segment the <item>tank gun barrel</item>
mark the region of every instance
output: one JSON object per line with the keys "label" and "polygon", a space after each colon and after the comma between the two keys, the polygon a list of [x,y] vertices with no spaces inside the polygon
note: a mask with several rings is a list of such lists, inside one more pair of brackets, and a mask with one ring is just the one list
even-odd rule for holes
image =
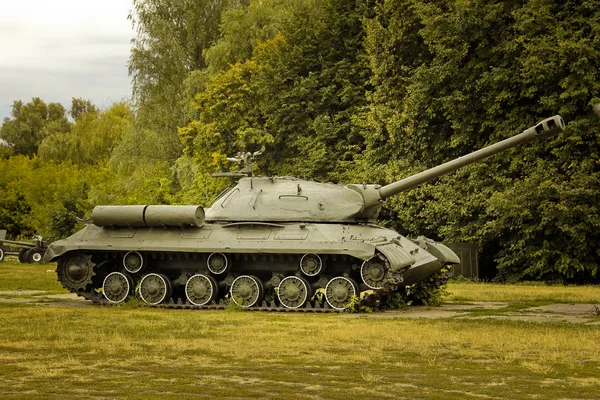
{"label": "tank gun barrel", "polygon": [[401,192],[409,190],[422,184],[463,167],[503,151],[534,140],[544,138],[555,135],[564,130],[565,124],[562,118],[558,115],[546,119],[531,127],[519,134],[504,140],[463,156],[427,170],[382,187],[379,190],[380,199],[386,199]]}

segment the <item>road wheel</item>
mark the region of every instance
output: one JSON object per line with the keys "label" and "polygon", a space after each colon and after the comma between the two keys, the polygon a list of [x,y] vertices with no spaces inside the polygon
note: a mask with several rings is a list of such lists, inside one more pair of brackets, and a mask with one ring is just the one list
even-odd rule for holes
{"label": "road wheel", "polygon": [[277,290],[279,301],[284,307],[292,309],[300,308],[305,305],[306,301],[312,296],[312,292],[310,284],[303,278],[295,276],[288,276],[281,281]]}
{"label": "road wheel", "polygon": [[353,296],[359,296],[358,285],[352,280],[342,276],[333,278],[329,281],[325,289],[326,300],[331,307],[337,310],[345,310],[349,305]]}
{"label": "road wheel", "polygon": [[262,302],[264,295],[264,287],[261,280],[256,277],[248,275],[242,275],[234,280],[230,289],[231,298],[238,306],[245,308],[251,307]]}
{"label": "road wheel", "polygon": [[149,273],[142,278],[139,284],[139,293],[142,300],[146,303],[152,305],[157,305],[170,298],[172,291],[171,283],[167,276],[155,273]]}

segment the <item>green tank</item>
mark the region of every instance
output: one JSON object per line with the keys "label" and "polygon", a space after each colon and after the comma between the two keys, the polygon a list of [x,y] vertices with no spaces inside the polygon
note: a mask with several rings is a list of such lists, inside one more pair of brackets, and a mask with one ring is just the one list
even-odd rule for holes
{"label": "green tank", "polygon": [[[286,310],[344,310],[356,295],[366,302],[400,286],[420,282],[449,264],[460,263],[457,255],[441,243],[422,237],[411,239],[375,224],[385,199],[504,150],[564,131],[564,123],[560,116],[553,116],[515,136],[441,165],[385,186],[366,184],[339,185],[285,177],[253,177],[249,166],[235,175],[240,176],[236,186],[221,194],[207,210],[197,206],[144,205],[128,206],[98,206],[94,208],[91,219],[84,228],[66,239],[53,242],[46,251],[45,261],[57,261],[57,278],[68,290],[95,302],[117,304],[137,295],[144,303],[169,307],[222,308],[226,297],[243,308]],[[230,160],[251,162],[256,153]]]}

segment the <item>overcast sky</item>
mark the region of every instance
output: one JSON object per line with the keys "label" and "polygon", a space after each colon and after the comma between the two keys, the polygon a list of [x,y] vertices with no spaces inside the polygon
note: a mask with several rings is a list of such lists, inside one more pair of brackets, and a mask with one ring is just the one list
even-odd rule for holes
{"label": "overcast sky", "polygon": [[60,102],[69,110],[72,97],[82,97],[101,107],[130,97],[130,82],[127,71],[130,41],[134,34],[131,23],[126,17],[132,8],[131,0],[106,0],[93,2],[86,0],[0,0],[0,124],[4,117],[9,116],[13,100],[30,101],[32,97],[40,97],[46,102]]}

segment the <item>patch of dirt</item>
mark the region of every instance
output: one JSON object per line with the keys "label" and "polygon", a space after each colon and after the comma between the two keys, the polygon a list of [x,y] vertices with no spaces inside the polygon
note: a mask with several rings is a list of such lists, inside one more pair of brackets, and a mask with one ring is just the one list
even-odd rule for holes
{"label": "patch of dirt", "polygon": [[552,304],[543,306],[529,308],[525,311],[538,312],[543,312],[563,314],[569,315],[586,316],[595,315],[595,305],[591,304]]}
{"label": "patch of dirt", "polygon": [[66,294],[46,295],[42,297],[50,299],[67,300],[74,300],[80,302],[85,302],[85,298],[78,296],[74,293],[66,293]]}
{"label": "patch of dirt", "polygon": [[[342,314],[342,318],[378,318],[435,319],[455,318],[460,319],[491,319],[521,321],[541,323],[577,323],[589,325],[600,325],[600,317],[595,317],[595,306],[591,304],[555,304],[528,308],[518,311],[504,311],[500,310],[507,307],[511,304],[504,302],[474,302],[466,304],[447,303],[439,307],[412,306],[405,310],[398,310],[367,314]],[[474,315],[470,313],[482,310],[498,310],[498,312],[487,315]]]}
{"label": "patch of dirt", "polygon": [[490,319],[505,320],[529,322],[546,323],[586,323],[591,321],[588,318],[580,316],[573,316],[561,314],[551,314],[529,313],[524,313],[508,312],[503,314],[487,316],[482,316],[464,317],[468,319]]}
{"label": "patch of dirt", "polygon": [[45,291],[39,290],[6,290],[4,291],[0,291],[0,296],[6,296],[25,295],[38,295],[46,293]]}
{"label": "patch of dirt", "polygon": [[76,300],[78,301],[71,301],[49,302],[43,302],[35,303],[35,305],[44,306],[50,306],[60,308],[78,308],[98,306],[98,305],[91,303],[93,302],[88,302],[82,299],[82,301]]}
{"label": "patch of dirt", "polygon": [[437,307],[433,308],[414,306],[416,307],[411,307],[405,310],[391,310],[366,314],[341,314],[341,318],[368,318],[391,319],[396,318],[419,319],[438,319],[454,317],[464,315],[467,313],[448,310],[443,310]]}
{"label": "patch of dirt", "polygon": [[[366,314],[340,314],[340,318],[371,318],[390,319],[394,318],[413,319],[447,319],[451,318],[464,319],[490,319],[520,321],[542,323],[573,323],[600,326],[600,316],[597,316],[597,304],[569,304],[561,303],[527,308],[517,311],[501,311],[511,303],[503,302],[471,302],[469,303],[447,303],[438,307],[412,306],[404,310],[397,310]],[[0,299],[0,303],[29,303],[44,306],[67,308],[94,307],[98,306],[73,293],[59,294],[43,294],[47,292],[37,290],[16,290],[12,291],[0,291],[0,296],[8,296]],[[474,315],[470,314],[482,310],[492,311],[487,315]],[[9,297],[11,296],[31,296],[29,297]]]}
{"label": "patch of dirt", "polygon": [[391,310],[380,313],[364,314],[345,314],[344,317],[357,318],[361,317],[370,318],[397,318],[420,319],[435,319],[467,316],[469,312],[480,310],[494,310],[507,307],[510,303],[500,302],[474,302],[466,304],[456,304],[450,303],[444,304],[438,307],[418,306],[412,306],[407,309],[401,310]]}
{"label": "patch of dirt", "polygon": [[471,311],[482,310],[492,310],[501,309],[507,307],[511,303],[505,302],[470,302],[465,304],[455,303],[446,303],[436,308],[451,310],[467,310]]}
{"label": "patch of dirt", "polygon": [[37,302],[37,300],[32,298],[0,298],[0,303],[33,303]]}
{"label": "patch of dirt", "polygon": [[[32,296],[30,297],[12,297],[0,298],[0,303],[31,303],[37,305],[62,307],[63,308],[76,308],[89,306],[93,306],[93,303],[89,302],[73,293],[59,294],[44,294],[48,292],[38,290],[13,290],[9,291],[0,291],[0,296]],[[46,300],[58,300],[56,301],[48,301]]]}
{"label": "patch of dirt", "polygon": [[508,312],[497,315],[472,317],[473,318],[484,318],[512,320],[531,322],[570,323],[580,323],[592,325],[600,325],[600,317],[592,318],[597,315],[595,305],[593,304],[573,304],[558,303],[554,304],[528,308],[515,312]]}

